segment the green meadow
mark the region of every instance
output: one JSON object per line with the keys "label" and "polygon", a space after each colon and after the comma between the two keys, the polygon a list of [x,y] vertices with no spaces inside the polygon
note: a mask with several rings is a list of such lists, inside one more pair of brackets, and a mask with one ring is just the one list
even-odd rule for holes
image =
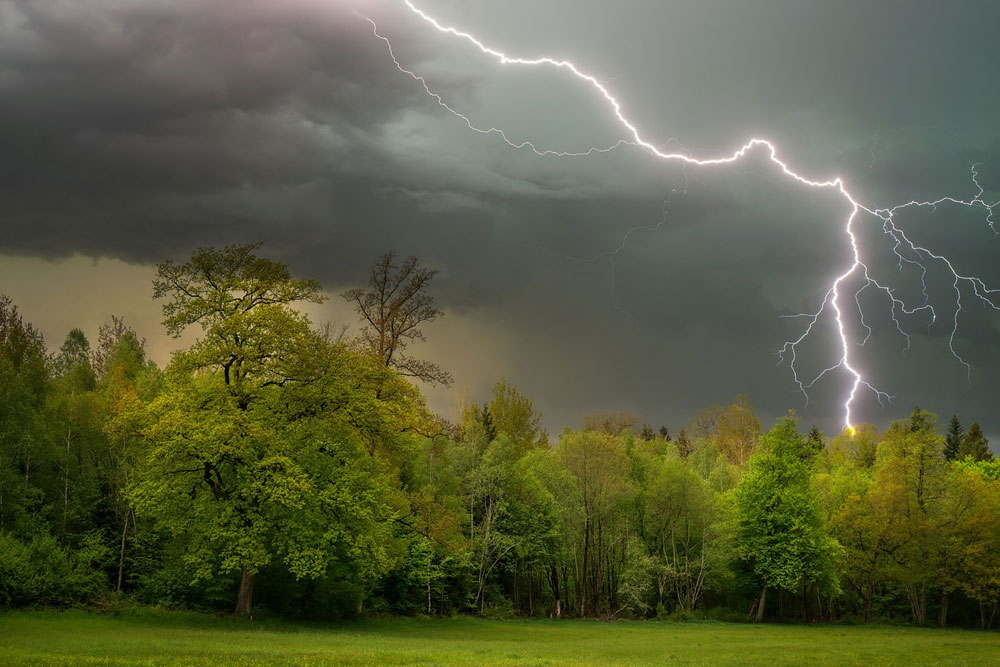
{"label": "green meadow", "polygon": [[67,665],[71,664],[216,665],[255,665],[278,664],[338,665],[406,664],[411,665],[658,665],[719,664],[767,666],[813,664],[879,665],[1000,664],[1000,633],[967,630],[877,626],[641,622],[557,621],[538,620],[494,621],[469,618],[372,620],[335,624],[301,624],[272,620],[250,622],[195,613],[145,612],[116,615],[81,612],[17,612],[0,615],[0,664]]}

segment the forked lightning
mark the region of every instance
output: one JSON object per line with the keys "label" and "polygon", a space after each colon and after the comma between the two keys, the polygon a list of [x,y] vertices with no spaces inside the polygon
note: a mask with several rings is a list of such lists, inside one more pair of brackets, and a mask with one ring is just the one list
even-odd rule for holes
{"label": "forked lightning", "polygon": [[[695,167],[710,167],[735,163],[754,150],[763,151],[782,174],[806,187],[834,190],[845,200],[849,211],[843,222],[845,236],[851,247],[853,261],[833,278],[817,311],[787,316],[806,320],[806,324],[798,336],[784,343],[778,352],[780,359],[788,362],[795,383],[808,402],[809,389],[829,373],[840,370],[851,378],[851,388],[844,401],[844,428],[853,433],[852,407],[860,389],[870,390],[881,404],[892,397],[870,383],[853,362],[846,322],[848,315],[842,303],[847,281],[859,279],[861,286],[846,298],[854,300],[859,324],[867,333],[862,346],[871,334],[871,329],[865,321],[859,294],[872,287],[885,295],[892,320],[909,345],[909,336],[900,321],[899,316],[926,312],[934,322],[938,316],[929,299],[926,281],[928,264],[932,261],[950,272],[955,298],[955,306],[948,338],[949,351],[967,370],[971,382],[971,366],[954,348],[964,287],[987,307],[1000,311],[1000,289],[991,288],[980,278],[962,273],[948,258],[912,241],[898,223],[898,214],[907,208],[949,205],[982,209],[986,215],[986,222],[996,234],[994,211],[1000,201],[988,203],[979,181],[978,164],[972,167],[972,184],[978,191],[970,199],[948,196],[926,201],[911,201],[889,207],[868,206],[860,202],[848,190],[843,178],[816,179],[803,176],[781,159],[776,145],[764,138],[751,138],[732,153],[718,156],[695,157],[686,152],[666,151],[646,140],[624,113],[620,101],[606,88],[611,79],[603,81],[579,68],[572,62],[551,57],[524,58],[511,56],[487,45],[469,33],[443,24],[408,0],[401,0],[406,7],[431,28],[462,40],[503,65],[557,68],[589,84],[604,101],[625,135],[613,145],[572,152],[540,148],[534,141],[512,141],[503,129],[479,127],[466,115],[456,110],[431,88],[425,79],[404,66],[397,57],[388,38],[380,33],[374,21],[368,18],[375,36],[383,41],[393,62],[400,72],[412,78],[444,109],[464,122],[471,131],[496,136],[512,148],[529,150],[540,156],[582,157],[627,146],[637,147],[658,158]],[[920,273],[924,302],[910,306],[897,297],[893,288],[875,279],[864,262],[854,226],[864,213],[878,220],[902,269],[904,263],[916,267]],[[798,348],[812,333],[818,322],[831,312],[839,339],[838,349],[833,352],[833,363],[812,378],[801,378],[796,365]]]}

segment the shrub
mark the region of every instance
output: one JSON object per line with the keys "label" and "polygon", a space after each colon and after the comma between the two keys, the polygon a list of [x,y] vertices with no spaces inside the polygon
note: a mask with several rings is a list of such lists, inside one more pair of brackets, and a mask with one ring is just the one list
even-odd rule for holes
{"label": "shrub", "polygon": [[85,535],[75,550],[65,546],[48,533],[38,533],[25,543],[7,532],[0,535],[0,605],[7,607],[34,605],[66,606],[91,600],[101,593],[106,586],[106,577],[98,565],[107,557],[108,551],[95,532]]}

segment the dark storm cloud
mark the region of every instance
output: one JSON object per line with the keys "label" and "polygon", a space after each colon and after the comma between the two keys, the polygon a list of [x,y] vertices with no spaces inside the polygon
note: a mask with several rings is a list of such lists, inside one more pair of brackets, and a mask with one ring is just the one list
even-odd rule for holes
{"label": "dark storm cloud", "polygon": [[[376,128],[405,112],[419,92],[385,64],[385,51],[355,14],[327,3],[124,3],[20,3],[6,4],[0,46],[0,147],[0,173],[5,222],[4,249],[60,255],[79,250],[142,260],[160,259],[165,251],[236,234],[249,237],[274,236],[262,227],[275,223],[246,212],[268,199],[305,200],[314,209],[300,213],[307,218],[332,202],[355,225],[362,216],[362,200],[401,180],[383,154]],[[326,192],[309,200],[310,186],[322,183]]]}
{"label": "dark storm cloud", "polygon": [[[182,255],[197,245],[264,240],[267,250],[335,290],[364,276],[372,258],[389,248],[413,253],[443,270],[437,288],[457,330],[476,332],[462,347],[457,377],[479,398],[491,379],[473,360],[488,355],[543,408],[553,431],[601,407],[632,410],[676,428],[696,408],[747,391],[767,421],[804,401],[773,353],[800,323],[779,316],[814,309],[850,254],[843,232],[844,201],[787,182],[758,155],[725,169],[679,169],[628,147],[587,159],[540,158],[469,131],[397,69],[358,11],[373,15],[403,61],[478,123],[557,150],[612,144],[622,136],[609,114],[584,87],[555,73],[499,68],[463,43],[428,30],[398,3],[359,0],[0,2],[0,252],[54,259],[77,253],[147,263]],[[994,122],[1000,95],[990,85],[1000,64],[995,38],[996,3],[804,2],[452,2],[427,0],[427,8],[513,51],[571,56],[605,78],[651,141],[675,139],[697,153],[729,150],[754,133],[774,138],[787,158],[812,177],[842,174],[865,202],[879,205],[948,194],[974,196],[969,168],[980,161],[980,184],[1000,199],[1000,139]],[[882,412],[869,395],[858,405],[861,416],[883,422],[914,404],[980,419],[1000,433],[998,320],[966,295],[954,348],[975,367],[973,391],[947,348],[952,314],[944,303],[933,326],[916,316],[903,320],[915,332],[909,352],[886,314],[884,297],[872,290],[863,295],[875,335],[857,354],[875,382],[898,397],[898,407]],[[981,216],[944,207],[905,218],[914,237],[961,258],[962,268],[999,281],[998,242]],[[898,273],[877,221],[866,215],[856,222],[874,272],[901,285],[898,295],[919,300],[913,273]],[[817,388],[807,419],[836,428],[844,382],[835,378]],[[828,345],[803,348],[803,368],[817,372],[832,362]],[[933,297],[948,299],[950,282],[935,268]],[[820,329],[816,343],[832,340],[829,328]],[[449,367],[449,350],[435,349],[442,364]]]}

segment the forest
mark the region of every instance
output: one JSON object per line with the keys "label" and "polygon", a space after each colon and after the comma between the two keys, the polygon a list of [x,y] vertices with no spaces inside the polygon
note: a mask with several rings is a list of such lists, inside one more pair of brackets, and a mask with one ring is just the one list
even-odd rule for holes
{"label": "forest", "polygon": [[10,298],[0,295],[0,605],[6,608],[139,605],[316,619],[398,615],[631,619],[651,618],[995,626],[1000,593],[1000,467],[979,424],[914,408],[910,417],[881,429],[868,423],[828,436],[789,414],[768,427],[760,423],[746,395],[699,412],[674,431],[620,412],[597,413],[554,436],[543,429],[540,411],[512,383],[499,377],[486,403],[469,403],[451,421],[429,411],[420,387],[453,381],[447,369],[414,356],[425,324],[443,315],[432,294],[435,271],[388,252],[373,265],[369,282],[338,295],[357,309],[355,334],[311,322],[301,307],[327,298],[318,282],[300,277],[252,244],[198,249],[185,261],[160,263],[151,287],[169,335],[198,334],[162,368],[147,358],[145,339],[118,316],[101,326],[93,342],[78,328],[51,348]]}

